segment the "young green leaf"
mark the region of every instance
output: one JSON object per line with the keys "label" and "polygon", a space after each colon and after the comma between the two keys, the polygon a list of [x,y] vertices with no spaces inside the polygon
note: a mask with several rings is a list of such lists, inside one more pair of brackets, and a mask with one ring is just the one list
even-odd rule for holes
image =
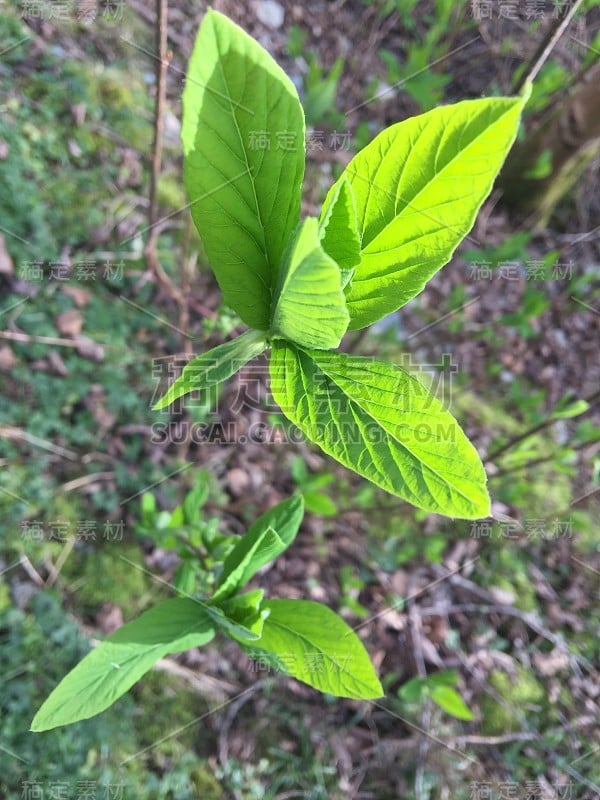
{"label": "young green leaf", "polygon": [[420,701],[426,693],[426,678],[414,677],[402,685],[398,690],[397,695],[403,700],[409,703],[415,703]]}
{"label": "young green leaf", "polygon": [[578,399],[571,402],[557,404],[551,415],[553,419],[557,420],[562,419],[569,419],[580,415],[586,412],[590,408],[590,404],[585,399]]}
{"label": "young green leaf", "polygon": [[262,609],[253,614],[247,614],[245,619],[240,619],[239,609],[233,608],[234,612],[234,616],[230,616],[230,614],[219,605],[206,605],[206,611],[217,628],[219,628],[232,638],[241,643],[254,642],[260,638],[262,631],[265,617],[268,616],[268,611]]}
{"label": "young green leaf", "polygon": [[173,586],[177,593],[186,596],[192,595],[196,589],[197,573],[196,564],[186,557],[182,562],[177,569],[173,581]]}
{"label": "young green leaf", "polygon": [[355,268],[361,260],[361,242],[358,227],[358,222],[355,199],[349,182],[345,177],[334,185],[329,203],[320,220],[319,226],[323,248],[338,264],[342,272],[342,286],[346,287],[351,279]]}
{"label": "young green leaf", "polygon": [[183,511],[186,524],[191,525],[198,523],[201,517],[201,509],[208,499],[209,494],[208,473],[201,474],[197,478],[196,484],[193,488],[186,496],[183,502]]}
{"label": "young green leaf", "polygon": [[43,731],[89,718],[105,710],[138,680],[163,656],[206,644],[215,636],[213,624],[201,605],[190,599],[175,598],[164,601],[143,614],[137,619],[123,626],[93,649],[56,687],[38,711],[31,725],[31,731]]}
{"label": "young green leaf", "polygon": [[290,498],[276,505],[256,520],[225,560],[216,591],[211,599],[212,602],[221,600],[232,595],[245,585],[259,569],[279,556],[291,543],[297,534],[304,512],[304,502],[301,495],[295,494]]}
{"label": "young green leaf", "polygon": [[270,600],[263,603],[263,608],[270,612],[264,623],[262,635],[258,641],[252,645],[251,654],[265,653],[275,657],[278,668],[299,680],[321,691],[342,697],[365,699],[380,697],[384,693],[361,640],[343,620],[327,607],[313,601],[291,600]]}
{"label": "young green leaf", "polygon": [[321,215],[325,221],[338,195],[340,182],[348,180],[355,197],[359,232],[362,238],[361,262],[356,267],[347,298],[351,329],[362,328],[399,308],[420,292],[428,281],[450,258],[454,250],[472,227],[478,210],[488,194],[517,133],[520,114],[526,97],[471,100],[441,107],[393,125],[382,132],[352,159],[326,198]]}
{"label": "young green leaf", "polygon": [[446,685],[437,685],[429,688],[428,692],[432,700],[445,712],[461,720],[470,721],[474,719],[474,714],[468,707],[456,689]]}
{"label": "young green leaf", "polygon": [[301,222],[289,247],[281,270],[273,304],[273,309],[270,332],[309,347],[326,349],[338,347],[348,326],[349,318],[343,289],[340,267],[322,248],[317,218],[307,218]]}
{"label": "young green leaf", "polygon": [[318,491],[314,490],[304,490],[303,495],[307,511],[323,516],[336,516],[338,512],[337,506],[329,497]]}
{"label": "young green leaf", "polygon": [[434,686],[441,685],[455,687],[459,681],[459,675],[457,669],[447,669],[427,676],[426,680],[429,685]]}
{"label": "young green leaf", "polygon": [[307,437],[343,464],[387,491],[400,497],[425,510],[461,518],[472,519],[489,516],[490,502],[486,487],[486,476],[478,454],[450,413],[419,381],[398,366],[371,359],[320,351],[308,351],[283,342],[274,342],[270,366],[272,394],[283,412]]}
{"label": "young green leaf", "polygon": [[268,345],[264,336],[260,331],[249,331],[236,338],[216,347],[190,361],[184,368],[181,374],[171,385],[163,397],[154,405],[153,410],[163,409],[179,398],[195,390],[205,391],[226,380],[238,371],[242,366],[265,350]]}
{"label": "young green leaf", "polygon": [[264,589],[255,589],[248,592],[230,597],[222,600],[217,603],[218,607],[226,613],[229,618],[243,624],[255,618],[259,613],[264,596]]}
{"label": "young green leaf", "polygon": [[268,610],[261,608],[264,590],[257,589],[246,593],[226,598],[215,603],[212,599],[208,605],[208,611],[217,626],[221,628],[231,637],[241,642],[255,641],[261,636],[265,619],[269,614]]}
{"label": "young green leaf", "polygon": [[257,42],[226,17],[210,9],[204,17],[190,60],[183,97],[182,141],[184,152],[184,177],[190,201],[191,213],[226,301],[250,327],[266,330],[269,324],[272,291],[287,243],[298,222],[305,157],[305,127],[303,111],[294,85],[272,58]]}
{"label": "young green leaf", "polygon": [[148,492],[143,492],[141,499],[141,521],[144,526],[148,526],[153,522],[157,512],[156,503],[156,499],[152,493]]}

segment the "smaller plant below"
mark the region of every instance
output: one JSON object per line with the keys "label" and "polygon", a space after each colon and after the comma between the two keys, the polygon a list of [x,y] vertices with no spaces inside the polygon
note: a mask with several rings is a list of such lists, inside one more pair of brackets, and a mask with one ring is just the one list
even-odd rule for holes
{"label": "smaller plant below", "polygon": [[286,550],[295,538],[303,517],[304,505],[301,495],[294,495],[262,515],[231,550],[219,566],[215,592],[209,598],[192,594],[166,600],[120,628],[89,653],[56,687],[36,714],[31,726],[31,731],[44,731],[91,717],[105,710],[147,672],[161,657],[208,644],[218,631],[233,639],[253,657],[323,692],[348,698],[376,698],[383,693],[367,653],[358,637],[346,623],[327,607],[312,601],[284,599],[265,599],[263,589],[241,592],[256,573]]}
{"label": "smaller plant below", "polygon": [[426,677],[415,677],[406,682],[398,691],[399,698],[409,703],[421,703],[428,697],[445,712],[456,718],[466,721],[474,720],[474,714],[468,707],[458,691],[456,687],[459,681],[459,677],[456,670],[445,670]]}

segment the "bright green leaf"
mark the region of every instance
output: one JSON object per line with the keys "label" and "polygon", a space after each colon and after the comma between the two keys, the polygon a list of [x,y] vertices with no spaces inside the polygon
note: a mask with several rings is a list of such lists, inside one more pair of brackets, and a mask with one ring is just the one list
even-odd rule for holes
{"label": "bright green leaf", "polygon": [[304,503],[301,495],[295,494],[290,498],[276,505],[256,520],[230,553],[225,560],[213,601],[220,600],[233,594],[240,588],[244,586],[259,569],[279,556],[291,543],[297,534],[304,512]]}
{"label": "bright green leaf", "polygon": [[167,527],[170,529],[175,529],[179,528],[184,525],[185,521],[185,516],[182,504],[174,508],[170,515]]}
{"label": "bright green leaf", "polygon": [[93,649],[56,687],[36,714],[31,726],[32,731],[43,731],[89,718],[105,710],[122,695],[162,657],[206,644],[215,636],[214,626],[201,605],[190,599],[176,598],[164,601],[143,614],[137,619],[123,626]]}
{"label": "bright green leaf", "polygon": [[305,489],[315,490],[324,488],[330,485],[334,480],[333,474],[329,473],[321,473],[323,474],[311,475],[309,476],[304,486]]}
{"label": "bright green leaf", "polygon": [[271,295],[287,242],[298,222],[305,157],[305,127],[303,111],[294,85],[272,58],[256,41],[222,14],[209,10],[204,17],[190,60],[183,97],[182,139],[184,152],[184,174],[192,216],[226,301],[250,327],[266,330],[269,324]]}
{"label": "bright green leaf", "polygon": [[313,348],[328,349],[338,347],[348,326],[349,318],[342,286],[342,278],[339,266],[325,251],[321,244],[317,218],[307,218],[299,226],[288,250],[280,274],[273,305],[273,311],[270,329],[272,333]]}
{"label": "bright green leaf", "polygon": [[586,412],[590,407],[589,403],[583,399],[579,399],[564,405],[559,403],[552,413],[552,418],[557,420],[560,419],[567,419],[576,417]]}
{"label": "bright green leaf", "polygon": [[364,699],[380,697],[383,691],[361,640],[343,620],[327,607],[314,601],[286,600],[266,600],[262,606],[271,612],[265,621],[261,638],[252,647],[250,653],[259,655],[263,652],[276,657],[279,669],[317,689],[337,696]]}
{"label": "bright green leaf", "polygon": [[185,596],[189,596],[193,594],[196,588],[196,583],[197,575],[196,566],[191,560],[186,558],[179,566],[176,571],[173,581],[173,585],[178,593]]}
{"label": "bright green leaf", "polygon": [[432,686],[429,690],[429,694],[432,700],[445,712],[461,720],[469,721],[474,719],[474,714],[468,707],[460,695],[453,687],[443,685]]}
{"label": "bright green leaf", "polygon": [[302,457],[296,456],[293,460],[291,468],[291,475],[297,485],[301,485],[308,479],[308,469]]}
{"label": "bright green leaf", "polygon": [[427,677],[427,684],[433,685],[456,686],[459,680],[459,675],[457,669],[448,669],[432,674]]}
{"label": "bright green leaf", "polygon": [[304,490],[303,495],[306,508],[309,512],[323,516],[335,516],[337,513],[337,507],[333,501],[330,498],[318,491],[310,490]]}
{"label": "bright green leaf", "polygon": [[398,696],[403,700],[409,703],[415,703],[421,700],[425,692],[425,679],[418,677],[414,677],[402,685],[398,691]]}
{"label": "bright green leaf", "polygon": [[141,509],[142,525],[150,525],[153,521],[157,511],[156,504],[156,500],[153,494],[149,492],[144,492],[141,498]]}
{"label": "bright green leaf", "polygon": [[[516,135],[524,97],[471,100],[441,107],[391,126],[383,131],[351,160],[337,183],[348,179],[355,196],[359,231],[362,238],[361,260],[356,268],[347,296],[351,330],[362,328],[399,308],[420,292],[428,281],[450,258],[455,248],[470,230],[480,207],[492,188],[493,182]],[[338,185],[334,184],[325,201],[321,217],[326,218],[338,192]]]}
{"label": "bright green leaf", "polygon": [[183,503],[183,510],[185,522],[191,525],[196,523],[201,519],[201,514],[200,510],[207,500],[209,495],[208,475],[205,473],[198,476],[196,484],[193,488],[186,496]]}
{"label": "bright green leaf", "polygon": [[236,616],[232,617],[219,605],[206,605],[206,613],[208,614],[215,626],[223,631],[232,638],[240,642],[255,642],[261,635],[264,619],[268,615],[268,611],[260,611],[256,614],[249,615],[241,622]]}
{"label": "bright green leaf", "polygon": [[359,233],[355,199],[350,184],[346,178],[335,184],[331,198],[320,219],[320,229],[323,248],[338,264],[342,272],[342,286],[346,287],[352,276],[355,268],[361,260],[361,242]]}
{"label": "bright green leaf", "polygon": [[307,437],[343,464],[387,491],[400,497],[425,510],[456,517],[470,519],[489,516],[490,508],[485,473],[478,454],[450,413],[419,381],[400,367],[376,360],[322,351],[306,351],[285,342],[273,344],[270,370],[272,394],[283,412]]}
{"label": "bright green leaf", "polygon": [[[269,612],[260,607],[264,596],[264,590],[257,589],[240,595],[236,595],[219,601],[215,606],[226,616],[228,624],[226,628],[227,632],[235,638],[242,641],[250,641],[258,639],[262,633],[264,621]],[[222,618],[214,618],[218,625],[222,623]],[[242,628],[241,634],[238,626]]]}
{"label": "bright green leaf", "polygon": [[180,376],[176,379],[162,398],[154,405],[153,410],[159,410],[165,408],[177,399],[194,390],[205,391],[226,380],[238,371],[242,366],[265,350],[267,345],[264,335],[258,331],[249,331],[236,338],[216,347],[190,361],[184,368]]}
{"label": "bright green leaf", "polygon": [[224,599],[217,603],[218,607],[222,609],[229,617],[243,623],[245,619],[258,614],[264,595],[264,589],[255,589],[243,594],[235,595],[229,598]]}

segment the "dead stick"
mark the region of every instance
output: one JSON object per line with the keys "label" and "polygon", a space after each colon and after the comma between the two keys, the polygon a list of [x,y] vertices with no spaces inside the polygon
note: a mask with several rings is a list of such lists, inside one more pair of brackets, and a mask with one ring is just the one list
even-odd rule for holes
{"label": "dead stick", "polygon": [[72,460],[77,460],[77,453],[58,446],[51,442],[40,438],[22,429],[11,426],[0,426],[0,438],[21,440],[65,458]]}
{"label": "dead stick", "polygon": [[167,47],[167,24],[168,0],[157,0],[156,43],[157,52],[156,67],[156,95],[154,121],[154,134],[151,175],[150,180],[150,198],[149,217],[150,235],[147,247],[154,246],[156,235],[155,229],[158,217],[157,191],[162,161],[163,127],[163,119],[166,96],[166,73],[168,68]]}
{"label": "dead stick", "polygon": [[181,294],[174,285],[162,267],[157,256],[156,247],[158,232],[158,185],[162,163],[163,135],[163,121],[166,98],[167,72],[170,60],[167,48],[168,10],[168,0],[156,0],[156,96],[154,114],[154,135],[151,165],[148,222],[149,235],[145,249],[145,253],[149,270],[177,303],[181,305],[182,299]]}
{"label": "dead stick", "polygon": [[534,80],[576,13],[583,3],[583,0],[575,0],[563,18],[558,20],[555,25],[551,27],[537,49],[529,64],[514,87],[514,94],[519,94],[525,85],[525,84]]}

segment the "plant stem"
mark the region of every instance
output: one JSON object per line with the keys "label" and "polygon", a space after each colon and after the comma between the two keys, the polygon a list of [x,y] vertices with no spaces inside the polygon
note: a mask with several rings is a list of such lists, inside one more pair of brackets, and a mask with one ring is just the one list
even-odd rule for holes
{"label": "plant stem", "polygon": [[519,94],[525,85],[525,84],[534,80],[576,13],[583,4],[583,0],[575,0],[562,19],[557,19],[555,25],[551,27],[537,49],[529,64],[515,85],[513,90],[515,94]]}
{"label": "plant stem", "polygon": [[156,0],[156,97],[154,113],[154,135],[150,177],[148,227],[148,240],[144,250],[149,270],[181,308],[185,303],[182,294],[172,282],[160,263],[156,251],[156,246],[158,235],[158,185],[162,162],[163,134],[163,121],[166,96],[167,72],[170,60],[167,38],[168,22],[168,0]]}
{"label": "plant stem", "polygon": [[[556,452],[552,452],[551,454],[540,457],[524,463],[519,464],[509,468],[499,470],[492,475],[489,476],[489,480],[495,479],[501,477],[535,466],[555,460],[558,454]],[[599,444],[598,440],[587,441],[574,446],[570,449],[573,454],[587,447]]]}
{"label": "plant stem", "polygon": [[[518,444],[527,438],[559,421],[559,419],[548,417],[539,423],[510,439],[506,443],[490,453],[486,458],[486,461],[493,461]],[[591,405],[600,399],[600,391],[597,391],[583,400]]]}
{"label": "plant stem", "polygon": [[166,96],[166,73],[168,68],[167,47],[167,30],[168,0],[156,0],[156,94],[154,120],[154,134],[150,182],[149,215],[148,221],[150,228],[147,250],[155,246],[158,212],[157,191],[162,162],[163,130],[163,119]]}

